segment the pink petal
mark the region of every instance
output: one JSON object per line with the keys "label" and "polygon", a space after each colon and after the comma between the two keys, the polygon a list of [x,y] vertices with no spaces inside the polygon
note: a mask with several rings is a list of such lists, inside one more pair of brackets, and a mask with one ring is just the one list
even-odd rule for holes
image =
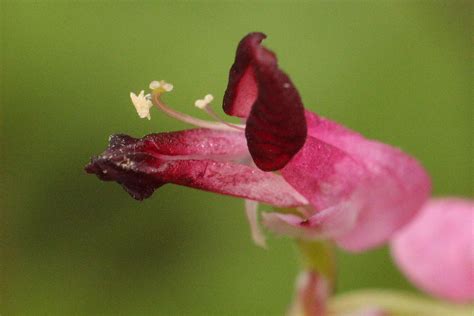
{"label": "pink petal", "polygon": [[266,243],[266,239],[264,234],[261,229],[258,219],[258,202],[245,199],[245,206],[246,214],[248,221],[250,225],[252,238],[255,244],[263,248],[267,247]]}
{"label": "pink petal", "polygon": [[[360,251],[380,245],[389,239],[392,234],[410,220],[428,197],[430,189],[430,182],[428,176],[416,160],[397,149],[381,143],[365,139],[360,135],[324,118],[320,118],[310,112],[306,112],[309,136],[304,147],[282,171],[282,175],[296,190],[302,194],[315,206],[316,210],[323,210],[346,201],[352,205],[348,210],[355,213],[357,218],[352,228],[335,239],[340,246],[351,251]],[[346,214],[351,217],[355,214]]]}
{"label": "pink petal", "polygon": [[354,226],[357,215],[356,210],[353,210],[350,202],[342,203],[335,206],[325,209],[306,219],[304,217],[293,214],[284,214],[273,212],[262,214],[264,225],[275,233],[282,235],[290,236],[294,238],[314,240],[334,238],[343,234]]}
{"label": "pink petal", "polygon": [[336,147],[317,138],[309,136],[303,148],[281,172],[283,176],[296,190],[304,195],[317,210],[322,210],[349,200],[353,194],[365,177],[367,172],[363,164],[355,160],[346,152]]}
{"label": "pink petal", "polygon": [[290,186],[278,175],[263,172],[255,168],[231,161],[244,157],[247,153],[244,139],[242,133],[226,132],[203,129],[195,129],[186,131],[148,135],[141,139],[136,139],[128,136],[118,135],[111,137],[108,149],[102,154],[92,159],[90,164],[86,168],[86,172],[96,174],[101,180],[118,182],[135,198],[140,200],[149,197],[155,189],[166,183],[172,183],[224,194],[256,200],[278,206],[291,206],[305,204],[306,200]]}
{"label": "pink petal", "polygon": [[250,33],[241,41],[237,50],[236,58],[230,72],[228,86],[224,98],[224,111],[229,114],[248,118],[245,132],[250,153],[257,167],[265,171],[272,171],[282,169],[288,162],[302,147],[306,138],[306,124],[303,105],[298,92],[288,76],[278,68],[276,56],[270,51],[259,44],[266,36],[261,33]]}
{"label": "pink petal", "polygon": [[397,233],[391,243],[392,254],[399,267],[414,284],[423,290],[435,296],[459,302],[468,302],[474,300],[474,201],[457,198],[431,199],[422,209],[415,219]]}

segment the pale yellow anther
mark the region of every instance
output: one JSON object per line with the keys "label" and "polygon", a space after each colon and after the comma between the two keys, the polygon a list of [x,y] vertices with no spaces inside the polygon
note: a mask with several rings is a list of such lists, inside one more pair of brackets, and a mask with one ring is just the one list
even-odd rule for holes
{"label": "pale yellow anther", "polygon": [[157,81],[156,80],[151,82],[150,81],[149,88],[152,90],[153,94],[165,92],[169,92],[173,90],[173,85],[164,81],[165,80]]}
{"label": "pale yellow anther", "polygon": [[207,94],[204,98],[205,99],[199,99],[195,101],[195,105],[197,108],[204,109],[212,102],[214,98],[211,94]]}
{"label": "pale yellow anther", "polygon": [[149,85],[149,88],[152,90],[159,88],[161,85],[159,81],[153,80],[155,81],[151,81]]}
{"label": "pale yellow anther", "polygon": [[168,92],[172,91],[174,86],[172,84],[168,83],[164,83],[163,85],[162,83],[162,88],[167,92]]}
{"label": "pale yellow anther", "polygon": [[146,118],[151,119],[150,112],[150,110],[153,105],[151,101],[148,97],[148,95],[144,95],[144,91],[143,90],[137,95],[132,92],[130,93],[130,97],[135,108],[140,118]]}

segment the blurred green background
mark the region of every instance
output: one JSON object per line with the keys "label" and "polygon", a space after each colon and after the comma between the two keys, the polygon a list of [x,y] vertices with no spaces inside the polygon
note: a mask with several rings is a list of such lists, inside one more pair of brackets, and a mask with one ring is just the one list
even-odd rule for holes
{"label": "blurred green background", "polygon": [[[120,132],[138,136],[153,132],[188,128],[154,110],[151,121],[139,119],[129,99],[129,92],[144,89],[152,79],[165,79],[176,86],[166,100],[180,110],[199,117],[203,115],[191,105],[208,92],[221,99],[238,40],[249,31],[264,31],[269,37],[265,44],[278,54],[281,67],[289,73],[309,108],[376,139],[398,146],[420,159],[432,176],[435,195],[472,195],[472,178],[471,29],[472,6],[469,1],[325,1],[321,2],[281,1],[168,1],[145,2],[111,1],[1,1],[1,129],[0,314],[6,315],[282,315],[291,300],[298,265],[297,254],[290,239],[271,237],[267,252],[252,244],[241,200],[171,185],[163,187],[142,204],[132,199],[116,184],[102,182],[82,171],[90,156],[104,150],[109,134]],[[384,287],[413,290],[392,264],[386,248],[359,255],[340,253],[338,292],[367,287]]]}

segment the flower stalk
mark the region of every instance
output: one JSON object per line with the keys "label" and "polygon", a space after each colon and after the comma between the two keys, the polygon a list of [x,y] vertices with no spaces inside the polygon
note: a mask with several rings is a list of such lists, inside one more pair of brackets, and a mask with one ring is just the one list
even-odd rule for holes
{"label": "flower stalk", "polygon": [[334,244],[327,240],[313,241],[299,239],[295,241],[300,254],[300,258],[303,270],[313,271],[326,279],[330,293],[335,289],[337,267],[336,262]]}

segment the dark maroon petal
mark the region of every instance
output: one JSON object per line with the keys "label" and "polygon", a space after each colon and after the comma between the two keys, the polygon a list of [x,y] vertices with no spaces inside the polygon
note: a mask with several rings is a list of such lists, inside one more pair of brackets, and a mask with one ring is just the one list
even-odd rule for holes
{"label": "dark maroon petal", "polygon": [[256,76],[258,84],[258,97],[248,118],[245,132],[250,153],[256,165],[264,171],[272,171],[282,169],[305,143],[307,131],[304,108],[298,92],[287,75],[278,68],[274,55],[265,50],[260,50],[256,57],[257,64],[256,71]]}
{"label": "dark maroon petal", "polygon": [[237,50],[236,59],[230,71],[229,81],[224,100],[224,110],[227,114],[243,117],[248,117],[246,131],[246,137],[250,153],[255,163],[262,171],[274,171],[283,168],[289,161],[302,147],[306,139],[306,123],[303,104],[298,92],[288,76],[278,68],[276,56],[259,43],[266,37],[261,33],[250,33],[241,41]]}
{"label": "dark maroon petal", "polygon": [[251,109],[257,97],[257,89],[252,62],[253,62],[256,49],[260,48],[260,43],[266,36],[265,34],[256,32],[254,33],[250,33],[241,40],[238,46],[234,63],[230,69],[228,85],[224,95],[223,106],[224,111],[229,115],[245,118],[249,115]]}
{"label": "dark maroon petal", "polygon": [[148,135],[141,139],[137,139],[122,135],[116,135],[111,137],[109,146],[103,154],[93,158],[86,167],[86,171],[97,175],[101,180],[118,182],[135,198],[140,200],[148,197],[159,187],[167,183],[172,183],[200,189],[259,201],[282,207],[301,205],[307,202],[303,197],[284,181],[282,177],[271,173],[266,173],[255,168],[240,164],[236,161],[249,156],[242,133],[217,131],[205,129],[195,129],[186,131]]}

